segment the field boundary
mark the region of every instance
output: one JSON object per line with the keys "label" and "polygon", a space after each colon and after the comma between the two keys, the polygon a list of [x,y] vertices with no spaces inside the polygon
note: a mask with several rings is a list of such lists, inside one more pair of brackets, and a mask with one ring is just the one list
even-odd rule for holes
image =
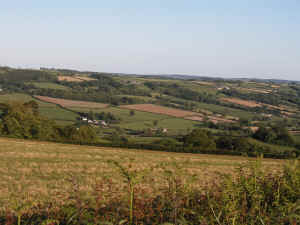
{"label": "field boundary", "polygon": [[[79,112],[71,110],[72,109],[66,108],[58,104],[45,101],[37,98],[33,95],[30,95],[33,99],[46,103],[55,105],[64,110],[75,113],[76,114],[79,116],[80,116]],[[73,120],[60,120],[63,121],[72,121],[73,123]]]}

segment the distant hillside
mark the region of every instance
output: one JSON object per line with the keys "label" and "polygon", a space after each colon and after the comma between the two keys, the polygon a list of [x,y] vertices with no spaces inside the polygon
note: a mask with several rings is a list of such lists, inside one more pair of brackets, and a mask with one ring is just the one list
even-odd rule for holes
{"label": "distant hillside", "polygon": [[[178,74],[156,75],[146,75],[84,71],[80,71],[72,69],[43,68],[39,70],[29,69],[17,69],[6,67],[0,67],[0,103],[4,104],[14,102],[22,103],[33,100],[37,102],[40,114],[53,120],[60,126],[71,126],[74,131],[84,125],[94,129],[100,144],[108,146],[118,146],[153,149],[157,150],[202,153],[249,155],[253,156],[262,153],[270,157],[286,158],[299,155],[300,143],[298,143],[300,127],[300,83],[285,80],[248,78],[236,79],[227,79],[215,77],[183,75]],[[268,145],[252,141],[253,135],[261,127],[270,128],[262,135],[258,135],[256,139],[268,143]],[[211,139],[211,142],[187,141],[187,135],[196,135],[204,136],[203,140]],[[274,133],[279,126],[284,132]],[[289,142],[283,142],[284,137],[288,137]]]}

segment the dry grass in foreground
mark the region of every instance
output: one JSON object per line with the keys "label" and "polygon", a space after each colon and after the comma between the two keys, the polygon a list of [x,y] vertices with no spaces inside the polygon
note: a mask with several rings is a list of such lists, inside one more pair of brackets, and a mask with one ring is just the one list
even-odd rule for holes
{"label": "dry grass in foreground", "polygon": [[[122,181],[121,176],[117,169],[110,161],[114,161],[131,170],[138,171],[148,171],[149,177],[143,181],[143,186],[151,185],[151,190],[158,192],[165,184],[166,179],[164,175],[166,171],[179,171],[180,177],[187,182],[194,186],[205,186],[210,184],[216,182],[217,173],[234,173],[235,168],[253,159],[230,156],[203,155],[176,153],[155,152],[143,150],[131,150],[115,148],[106,148],[30,141],[4,138],[0,138],[0,204],[3,208],[10,205],[15,199],[19,202],[26,201],[30,199],[41,202],[47,202],[54,197],[59,201],[61,196],[68,198],[70,191],[74,186],[74,182],[80,185],[80,189],[85,192],[93,191],[97,182],[105,179],[109,179],[116,184],[125,185]],[[283,160],[279,160],[263,159],[263,165],[267,170],[276,171],[280,170]]]}

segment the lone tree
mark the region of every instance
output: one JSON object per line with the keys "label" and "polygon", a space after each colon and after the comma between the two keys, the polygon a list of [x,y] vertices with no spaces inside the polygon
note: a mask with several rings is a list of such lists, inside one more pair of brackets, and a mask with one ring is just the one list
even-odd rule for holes
{"label": "lone tree", "polygon": [[135,115],[135,111],[134,110],[130,110],[130,116],[134,116]]}

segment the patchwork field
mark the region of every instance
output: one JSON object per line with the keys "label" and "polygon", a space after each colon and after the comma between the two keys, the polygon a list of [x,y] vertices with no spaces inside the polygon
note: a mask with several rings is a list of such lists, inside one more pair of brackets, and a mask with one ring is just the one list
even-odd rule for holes
{"label": "patchwork field", "polygon": [[197,121],[203,121],[203,117],[199,116],[187,116],[189,117],[184,117],[187,119]]}
{"label": "patchwork field", "polygon": [[96,80],[96,79],[84,76],[76,76],[74,77],[83,81],[91,81]]}
{"label": "patchwork field", "polygon": [[167,115],[175,117],[184,117],[196,115],[201,115],[201,114],[194,112],[171,108],[162,106],[150,104],[135,104],[137,105],[132,105],[120,106],[123,108],[134,110],[142,111],[160,114]]}
{"label": "patchwork field", "polygon": [[[79,185],[80,190],[87,193],[95,189],[97,182],[108,179],[120,186],[125,186],[117,168],[109,160],[113,160],[118,162],[125,167],[129,167],[134,170],[141,171],[149,170],[151,179],[146,179],[143,184],[151,184],[154,190],[159,191],[161,187],[165,185],[165,171],[176,170],[184,180],[192,179],[195,186],[205,185],[215,181],[218,172],[234,173],[236,167],[253,160],[248,158],[228,156],[202,155],[157,152],[142,150],[130,150],[115,148],[105,148],[62,144],[30,141],[14,139],[0,138],[0,204],[2,208],[8,207],[13,208],[15,200],[18,200],[18,205],[31,201],[37,204],[49,201],[51,199],[57,201],[63,201],[69,198],[75,185]],[[276,171],[280,170],[283,160],[267,160],[263,160],[263,165],[270,170]]]}
{"label": "patchwork field", "polygon": [[236,104],[248,107],[261,107],[261,104],[258,103],[254,101],[249,101],[236,98],[222,98],[219,100],[223,101]]}
{"label": "patchwork field", "polygon": [[58,76],[58,80],[60,81],[75,82],[83,82],[83,80],[72,76]]}
{"label": "patchwork field", "polygon": [[[120,123],[117,126],[128,129],[141,130],[149,128],[153,128],[153,122],[157,120],[157,127],[164,128],[168,129],[168,134],[175,134],[179,132],[185,131],[188,129],[195,129],[198,123],[197,121],[188,120],[183,118],[178,118],[166,115],[147,112],[141,111],[135,111],[134,116],[130,115],[130,110],[125,108],[117,107],[108,107],[101,109],[93,109],[93,112],[98,113],[104,112],[108,113],[109,112],[121,119]],[[69,107],[70,110],[81,112],[88,112],[91,110],[87,108]]]}
{"label": "patchwork field", "polygon": [[[207,116],[206,118],[210,121],[214,123],[232,123],[236,121],[229,119],[227,119],[226,118],[219,116],[221,117],[213,116]],[[185,117],[185,119],[196,121],[204,121],[204,117],[198,116],[188,116],[190,117]]]}
{"label": "patchwork field", "polygon": [[248,88],[236,88],[239,90],[243,92],[250,93],[257,93],[268,94],[272,92],[273,91],[268,89],[264,89]]}
{"label": "patchwork field", "polygon": [[[134,110],[149,112],[158,114],[167,115],[169,116],[181,118],[186,120],[199,121],[203,121],[205,116],[201,113],[172,108],[166,107],[150,104],[135,104],[137,105],[132,105],[120,106],[123,108]],[[235,121],[228,119],[221,117],[209,115],[206,118],[214,123],[231,123]],[[182,129],[179,125],[178,129]]]}
{"label": "patchwork field", "polygon": [[228,119],[227,119],[220,116],[221,117],[212,116],[208,116],[208,119],[214,123],[232,123],[236,121]]}
{"label": "patchwork field", "polygon": [[95,102],[79,101],[71,100],[56,98],[49,97],[45,96],[33,96],[36,98],[42,101],[43,101],[59,105],[63,107],[73,107],[90,108],[96,109],[99,108],[104,108],[108,106],[108,104],[104,104]]}
{"label": "patchwork field", "polygon": [[96,79],[88,77],[82,76],[58,76],[58,80],[60,81],[75,82],[80,82],[89,81],[96,80]]}

